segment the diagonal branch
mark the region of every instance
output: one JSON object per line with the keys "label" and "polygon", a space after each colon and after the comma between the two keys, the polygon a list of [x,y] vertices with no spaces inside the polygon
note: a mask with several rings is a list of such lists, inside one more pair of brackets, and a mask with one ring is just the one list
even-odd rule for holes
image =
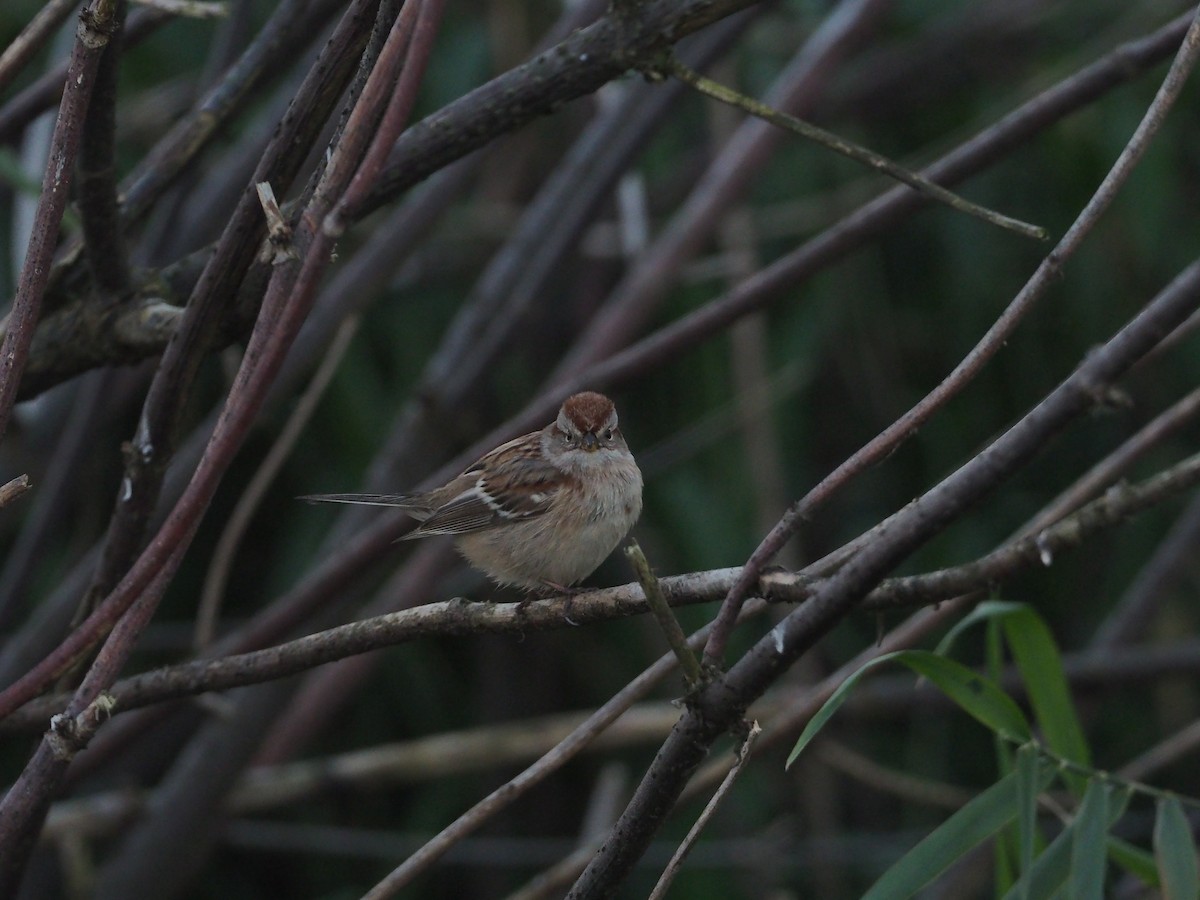
{"label": "diagonal branch", "polygon": [[665,63],[654,63],[647,71],[656,72],[661,70],[681,80],[707,96],[745,111],[780,128],[787,130],[886,175],[951,208],[996,226],[1036,240],[1046,240],[1048,236],[1044,228],[1028,224],[973,203],[918,174],[871,150],[830,132],[750,98],[696,72],[673,56],[669,56]]}
{"label": "diagonal branch", "polygon": [[1085,359],[1072,375],[991,445],[897,515],[894,524],[827,581],[810,601],[786,617],[722,676],[701,690],[668,737],[603,847],[573,887],[570,898],[609,896],[622,883],[714,742],[743,715],[746,708],[856,605],[891,569],[1036,456],[1069,422],[1093,406],[1106,389],[1200,305],[1200,264],[1190,265],[1119,333]]}
{"label": "diagonal branch", "polygon": [[12,310],[5,323],[3,341],[0,345],[0,438],[5,433],[38,318],[80,145],[82,130],[97,72],[114,20],[115,0],[93,0],[82,14],[67,74],[63,97],[55,127],[27,253],[22,267]]}
{"label": "diagonal branch", "polygon": [[1200,54],[1200,9],[1194,15],[1177,54],[1157,94],[1125,148],[1074,223],[979,342],[934,390],[843,463],[789,508],[748,559],[741,579],[731,590],[720,611],[704,655],[707,662],[719,666],[740,606],[761,571],[811,514],[854,477],[890,454],[925,422],[970,383],[991,358],[995,356],[1061,272],[1066,261],[1075,253],[1136,167],[1183,88]]}

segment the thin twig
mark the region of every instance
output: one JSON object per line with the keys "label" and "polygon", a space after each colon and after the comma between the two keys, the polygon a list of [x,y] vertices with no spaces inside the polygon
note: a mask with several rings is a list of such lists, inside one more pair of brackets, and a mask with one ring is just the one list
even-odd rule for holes
{"label": "thin twig", "polygon": [[1048,235],[1044,228],[1023,222],[978,205],[875,152],[805,121],[768,106],[700,74],[671,55],[665,61],[652,64],[653,70],[664,70],[707,96],[735,107],[902,182],[923,194],[958,211],[999,227],[1036,240],[1048,240]]}
{"label": "thin twig", "polygon": [[268,489],[287,459],[323,396],[357,330],[361,318],[353,316],[342,323],[312,380],[299,399],[278,437],[239,499],[215,548],[205,581],[197,611],[194,647],[197,655],[202,655],[212,641],[232,562],[243,537]]}
{"label": "thin twig", "polygon": [[674,668],[676,658],[669,653],[659,659],[602,705],[564,739],[518,775],[477,803],[423,846],[367,894],[363,900],[382,900],[393,895],[434,863],[454,844],[483,824],[490,817],[513,802],[577,755],[634,703],[645,695]]}
{"label": "thin twig", "polygon": [[199,19],[209,19],[222,18],[228,15],[228,2],[207,2],[207,0],[133,0],[133,2],[176,16]]}
{"label": "thin twig", "polygon": [[724,674],[713,679],[692,698],[679,723],[663,744],[605,844],[574,885],[569,897],[580,898],[612,895],[641,856],[712,745],[784,672],[855,608],[860,600],[884,575],[1035,458],[1050,440],[1095,404],[1097,397],[1200,305],[1200,261],[1186,268],[1119,332],[1095,350],[1033,410],[947,478],[907,506],[896,524],[824,583],[812,600],[790,613]]}
{"label": "thin twig", "polygon": [[[124,679],[109,688],[117,712],[190,695],[254,684],[291,675],[333,661],[432,635],[523,633],[564,628],[561,597],[533,601],[465,604],[460,600],[434,602],[338,626],[262,650],[174,665]],[[881,610],[907,606],[936,604],[1046,565],[1059,553],[1116,524],[1200,484],[1200,457],[1199,453],[1138,484],[1111,491],[1042,532],[1017,539],[972,562],[939,571],[884,580],[861,600],[862,609]],[[641,585],[630,584],[581,594],[571,599],[573,621],[586,624],[646,613],[648,605]],[[722,596],[741,572],[737,567],[664,578],[673,605],[712,602]],[[800,604],[821,591],[829,581],[803,572],[773,571],[762,576],[760,588],[769,598]],[[4,730],[40,722],[62,706],[62,698],[42,698],[12,715]]]}
{"label": "thin twig", "polygon": [[1038,531],[1066,516],[1116,480],[1136,462],[1200,414],[1200,388],[1197,388],[1176,402],[1145,425],[1059,495],[1022,528],[1019,534],[1024,535]]}
{"label": "thin twig", "polygon": [[19,74],[21,70],[47,42],[75,7],[75,0],[48,0],[26,26],[8,45],[0,55],[0,93],[1,95]]}
{"label": "thin twig", "polygon": [[663,633],[671,650],[678,659],[689,689],[693,689],[701,683],[703,675],[700,665],[687,643],[687,638],[672,611],[659,582],[637,541],[632,539],[624,551],[641,586],[647,602]]}
{"label": "thin twig", "polygon": [[88,266],[94,284],[106,305],[113,303],[113,297],[129,291],[131,281],[124,239],[121,232],[115,160],[117,88],[118,67],[123,51],[123,31],[126,9],[125,0],[117,0],[109,43],[103,52],[96,72],[94,88],[84,124],[79,155],[77,197]]}
{"label": "thin twig", "polygon": [[1009,542],[972,563],[923,575],[886,580],[864,600],[864,608],[884,609],[894,605],[906,606],[919,596],[921,602],[934,602],[936,598],[947,599],[965,594],[1006,578],[1019,568],[1052,565],[1056,554],[1078,544],[1097,531],[1186,491],[1200,484],[1200,454],[1196,454],[1133,487],[1123,485],[1112,488],[1101,497],[1082,507],[1075,513],[1044,529]]}
{"label": "thin twig", "polygon": [[907,802],[952,810],[959,809],[972,799],[974,793],[954,785],[892,769],[879,764],[869,757],[834,739],[823,737],[816,749],[816,757],[826,766],[863,784]]}
{"label": "thin twig", "polygon": [[720,803],[731,788],[748,757],[754,742],[762,730],[757,721],[751,723],[749,730],[737,753],[737,760],[676,850],[649,896],[649,900],[663,900],[687,856]]}
{"label": "thin twig", "polygon": [[1148,776],[1184,757],[1192,755],[1200,745],[1200,720],[1195,720],[1116,770],[1117,777],[1132,781],[1143,780]]}
{"label": "thin twig", "polygon": [[[394,29],[331,161],[305,212],[297,242],[305,254],[303,262],[275,266],[257,321],[220,418],[191,480],[154,539],[85,626],[66,639],[60,647],[71,648],[72,642],[92,640],[106,623],[116,623],[65,712],[75,716],[114,680],[180,563],[221,480],[245,438],[275,376],[310,307],[321,275],[329,263],[333,238],[318,226],[347,191],[356,171],[373,155],[371,142],[393,138],[415,103],[416,86],[428,60],[431,36],[416,53],[404,54],[409,38],[402,28]],[[15,885],[23,870],[31,838],[65,772],[45,739],[0,805],[0,859],[4,859],[0,887]],[[23,690],[38,689],[53,662],[46,660],[20,681]],[[388,108],[378,132],[362,126],[364,122],[378,122],[378,110]],[[442,3],[425,0],[433,10],[434,25]],[[400,19],[410,22],[414,16],[406,5]],[[372,89],[371,81],[388,87]],[[403,65],[400,85],[394,82]]]}
{"label": "thin twig", "polygon": [[762,570],[799,527],[802,522],[856,476],[891,453],[950,400],[964,389],[1000,349],[1058,276],[1066,260],[1074,254],[1130,176],[1182,90],[1200,52],[1200,12],[1198,8],[1170,68],[1155,97],[1119,157],[1069,229],[985,335],[942,382],[913,407],[835,469],[803,497],[797,500],[764,538],[747,561],[742,577],[726,598],[704,654],[707,661],[719,666],[739,607]]}
{"label": "thin twig", "polygon": [[1116,774],[1077,762],[1060,754],[1036,739],[1024,743],[1010,735],[997,731],[997,737],[1017,746],[1031,746],[1038,755],[1043,757],[1060,770],[1085,776],[1089,780],[1098,780],[1126,790],[1130,792],[1159,799],[1177,799],[1183,804],[1195,810],[1200,810],[1200,798],[1192,797],[1120,776]]}

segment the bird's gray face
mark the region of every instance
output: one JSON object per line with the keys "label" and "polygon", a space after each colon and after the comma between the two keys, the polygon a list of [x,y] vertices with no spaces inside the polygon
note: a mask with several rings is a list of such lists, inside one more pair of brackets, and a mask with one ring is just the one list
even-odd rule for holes
{"label": "bird's gray face", "polygon": [[617,423],[616,413],[614,411],[600,423],[585,421],[579,421],[568,416],[560,415],[556,425],[561,446],[565,449],[580,449],[590,454],[603,449],[616,449],[620,447],[622,439]]}

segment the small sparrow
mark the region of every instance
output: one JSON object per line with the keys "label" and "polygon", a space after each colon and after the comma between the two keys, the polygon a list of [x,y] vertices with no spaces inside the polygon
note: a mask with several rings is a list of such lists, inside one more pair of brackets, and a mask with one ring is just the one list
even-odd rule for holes
{"label": "small sparrow", "polygon": [[619,543],[638,519],[642,505],[642,475],[619,429],[614,404],[602,394],[587,391],[566,398],[555,421],[538,431],[523,435],[492,450],[447,484],[422,494],[320,494],[299,498],[314,501],[399,507],[422,523],[404,539],[453,534],[459,551],[474,566],[499,583],[532,590],[547,589],[563,592],[592,573]]}

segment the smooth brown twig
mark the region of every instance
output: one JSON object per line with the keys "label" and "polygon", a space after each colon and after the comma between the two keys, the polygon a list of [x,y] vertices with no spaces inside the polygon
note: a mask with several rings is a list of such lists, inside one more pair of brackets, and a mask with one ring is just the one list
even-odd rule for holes
{"label": "smooth brown twig", "polygon": [[668,56],[665,62],[650,63],[650,71],[663,71],[683,81],[707,96],[730,105],[882,173],[955,210],[1001,228],[1034,240],[1048,240],[1048,235],[1044,228],[1026,223],[978,205],[877,153],[840,136],[746,96],[698,73],[673,56]]}
{"label": "smooth brown twig", "polygon": [[649,900],[664,900],[676,876],[682,868],[684,861],[718,806],[732,786],[748,758],[753,745],[762,730],[757,721],[750,723],[748,732],[738,750],[735,762],[671,858],[649,896]]}

